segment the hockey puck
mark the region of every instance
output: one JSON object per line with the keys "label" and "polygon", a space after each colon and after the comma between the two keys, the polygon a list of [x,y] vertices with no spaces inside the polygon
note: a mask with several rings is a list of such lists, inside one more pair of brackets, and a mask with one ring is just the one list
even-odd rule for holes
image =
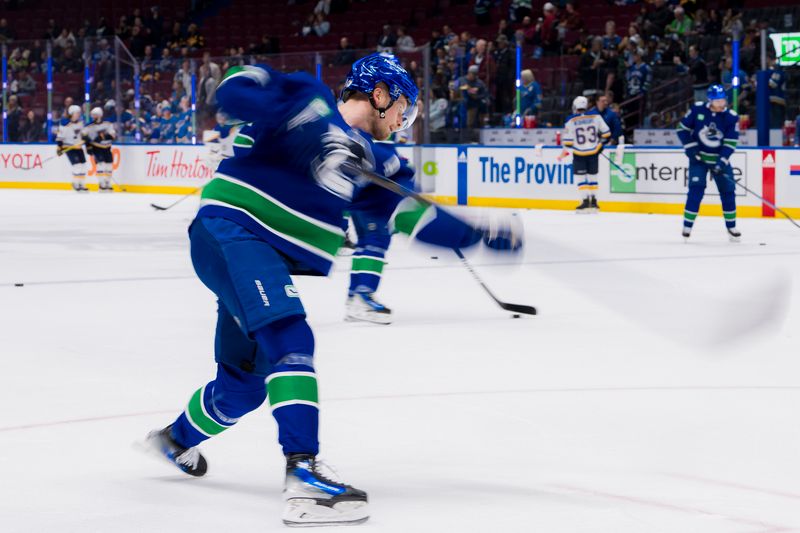
{"label": "hockey puck", "polygon": [[438,258],[438,256],[431,256],[431,259],[437,260]]}
{"label": "hockey puck", "polygon": [[514,314],[513,313],[512,318],[521,318],[521,315],[519,314]]}
{"label": "hockey puck", "polygon": [[762,242],[758,244],[761,246],[765,246],[767,244],[763,242]]}
{"label": "hockey puck", "polygon": [[14,286],[17,287],[22,287],[25,285],[22,283],[14,283]]}

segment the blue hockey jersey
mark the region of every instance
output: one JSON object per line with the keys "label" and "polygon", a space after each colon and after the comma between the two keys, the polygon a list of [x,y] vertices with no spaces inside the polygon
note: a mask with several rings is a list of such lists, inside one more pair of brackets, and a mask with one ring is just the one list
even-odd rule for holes
{"label": "blue hockey jersey", "polygon": [[725,164],[729,164],[730,157],[737,147],[739,134],[738,129],[738,114],[729,108],[721,112],[712,112],[708,104],[703,102],[696,102],[687,112],[683,119],[679,123],[677,130],[678,137],[686,150],[697,150],[700,158],[704,163],[715,165],[718,158]]}
{"label": "blue hockey jersey", "polygon": [[[391,144],[374,142],[368,134],[350,127],[341,116],[329,89],[306,73],[283,74],[264,66],[245,66],[231,68],[216,91],[217,102],[226,115],[243,124],[235,136],[233,145],[234,157],[222,161],[213,179],[203,190],[199,217],[222,217],[235,221],[261,237],[294,263],[295,271],[327,274],[345,238],[345,222],[343,212],[350,209],[381,211],[388,218],[401,198],[395,194],[353,176],[351,182],[343,178],[338,166],[341,146],[351,141],[356,141],[363,151],[363,159],[370,163],[375,172],[407,186],[411,185],[414,173],[407,161],[399,158]],[[422,219],[425,209],[413,208],[411,216],[417,221]]]}

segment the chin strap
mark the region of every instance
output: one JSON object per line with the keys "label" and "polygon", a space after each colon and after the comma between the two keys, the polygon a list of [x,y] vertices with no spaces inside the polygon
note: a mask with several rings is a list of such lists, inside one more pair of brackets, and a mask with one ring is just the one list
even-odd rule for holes
{"label": "chin strap", "polygon": [[394,105],[394,100],[390,100],[389,106],[383,107],[379,107],[376,102],[372,93],[369,93],[369,101],[373,108],[379,112],[379,118],[384,119],[386,115],[386,111]]}

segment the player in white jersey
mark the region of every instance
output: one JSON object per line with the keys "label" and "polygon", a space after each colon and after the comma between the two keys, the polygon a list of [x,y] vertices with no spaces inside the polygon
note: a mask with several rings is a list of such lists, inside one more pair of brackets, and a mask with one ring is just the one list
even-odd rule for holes
{"label": "player in white jersey", "polygon": [[573,114],[567,117],[564,128],[562,143],[564,150],[558,157],[559,162],[572,150],[573,158],[573,174],[578,177],[578,188],[583,197],[582,202],[575,210],[579,213],[596,213],[599,208],[596,197],[596,192],[598,188],[598,164],[599,154],[610,137],[610,129],[596,109],[588,111],[588,100],[582,96],[578,96],[573,103]]}
{"label": "player in white jersey", "polygon": [[90,111],[92,122],[82,130],[82,136],[88,153],[94,157],[97,171],[99,190],[103,192],[113,192],[111,181],[113,166],[112,143],[116,136],[116,132],[113,125],[108,121],[103,121],[103,109],[96,107]]}
{"label": "player in white jersey", "polygon": [[71,105],[68,109],[69,120],[62,123],[59,127],[56,139],[58,156],[66,153],[72,168],[72,186],[75,191],[80,192],[89,191],[85,185],[85,166],[86,160],[83,148],[82,132],[84,128],[84,124],[81,115],[81,108],[76,105]]}

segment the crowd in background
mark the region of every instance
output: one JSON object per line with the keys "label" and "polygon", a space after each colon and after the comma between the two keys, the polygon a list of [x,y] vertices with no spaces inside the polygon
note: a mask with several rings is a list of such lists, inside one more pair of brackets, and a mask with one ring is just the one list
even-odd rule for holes
{"label": "crowd in background", "polygon": [[[605,104],[623,114],[636,107],[635,124],[654,127],[664,126],[665,118],[657,113],[643,115],[644,103],[659,74],[664,78],[689,77],[698,100],[710,83],[721,83],[730,90],[732,82],[732,34],[742,34],[740,109],[746,113],[754,107],[753,75],[757,69],[761,27],[774,31],[765,21],[742,19],[742,12],[734,9],[703,9],[700,2],[657,0],[643,2],[616,0],[616,4],[641,4],[638,16],[623,29],[610,19],[599,36],[589,33],[578,1],[535,4],[530,0],[513,0],[501,19],[492,20],[498,4],[495,0],[473,0],[475,19],[480,32],[459,31],[446,23],[427,38],[431,48],[430,72],[424,72],[417,61],[405,60],[405,65],[420,82],[427,76],[431,90],[431,130],[511,125],[516,114],[539,116],[545,95],[537,78],[536,60],[558,56],[576,58],[580,93],[595,99],[603,95]],[[0,19],[0,43],[8,43],[9,95],[7,107],[9,140],[24,142],[46,139],[44,116],[33,112],[32,96],[45,90],[40,81],[47,67],[47,43],[51,45],[54,72],[78,76],[81,92],[85,53],[89,55],[92,106],[104,107],[107,117],[121,122],[123,139],[132,141],[138,129],[142,142],[190,142],[196,130],[212,122],[216,111],[214,92],[226,68],[282,52],[278,40],[264,34],[260,42],[227,49],[223,60],[209,55],[201,27],[188,15],[177,20],[163,20],[158,5],[144,11],[137,9],[115,22],[85,20],[79,28],[64,28],[51,18],[40,39],[15,46],[14,33],[6,19]],[[119,38],[140,63],[141,99],[138,125],[134,118],[134,91],[129,81],[116,91],[113,39]],[[312,39],[334,31],[326,17],[347,10],[348,0],[320,0],[310,2],[307,20],[297,22],[298,35]],[[373,50],[402,54],[415,50],[417,44],[402,25],[383,25]],[[348,65],[363,53],[343,34],[331,65]],[[533,66],[522,71],[520,106],[517,110],[515,48],[521,45],[526,63]],[[783,124],[785,101],[773,90],[774,123]],[[63,117],[72,97],[57,102],[56,122]],[[191,99],[193,90],[197,103],[197,129],[192,126]],[[633,102],[631,109],[619,109],[620,102]],[[575,93],[560,100],[570,102]]]}

